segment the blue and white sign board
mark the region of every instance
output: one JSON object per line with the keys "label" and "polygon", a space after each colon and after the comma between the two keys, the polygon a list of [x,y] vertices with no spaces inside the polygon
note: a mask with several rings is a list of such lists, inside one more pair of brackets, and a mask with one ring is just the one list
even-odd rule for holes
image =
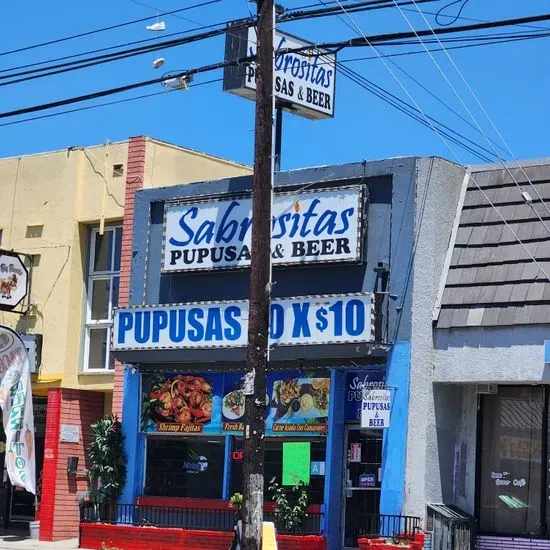
{"label": "blue and white sign board", "polygon": [[[248,301],[218,303],[213,302],[162,306],[149,306],[115,309],[114,316],[112,350],[205,348],[246,346],[248,327]],[[368,342],[373,340],[373,308],[372,293],[334,296],[324,296],[289,298],[275,300],[271,303],[270,322],[270,345],[301,345]]]}
{"label": "blue and white sign board", "polygon": [[[276,29],[274,41],[275,54],[274,61],[274,90],[277,104],[293,114],[314,120],[323,119],[334,116],[336,68],[336,53],[319,49],[313,44]],[[233,94],[253,100],[256,98],[256,61],[227,65],[224,70],[224,90]],[[257,39],[255,27],[235,29],[229,25],[226,38],[225,61],[230,62],[257,55]],[[302,51],[287,51],[301,48]]]}
{"label": "blue and white sign board", "polygon": [[364,389],[363,394],[361,413],[361,428],[387,428],[390,426],[391,406],[392,395],[390,389]]}
{"label": "blue and white sign board", "polygon": [[[363,206],[361,186],[346,187],[292,194],[276,194],[273,199],[272,248],[272,264],[283,265],[328,262],[356,262],[361,260],[361,234]],[[240,199],[193,202],[166,203],[165,212],[162,272],[240,268],[251,266],[251,252],[252,201],[250,197]]]}

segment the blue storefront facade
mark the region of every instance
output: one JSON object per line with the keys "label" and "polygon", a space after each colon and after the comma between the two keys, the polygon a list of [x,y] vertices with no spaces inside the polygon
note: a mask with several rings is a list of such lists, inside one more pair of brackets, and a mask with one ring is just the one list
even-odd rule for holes
{"label": "blue storefront facade", "polygon": [[[413,308],[417,264],[433,263],[433,287],[437,286],[439,262],[431,237],[419,234],[419,223],[445,214],[436,201],[454,201],[447,188],[460,189],[461,169],[440,159],[403,158],[276,173],[272,243],[273,282],[270,328],[271,351],[266,400],[266,479],[282,476],[284,444],[294,442],[307,443],[310,468],[308,483],[311,508],[319,517],[318,530],[326,537],[329,549],[355,548],[371,514],[407,514],[407,437],[410,430],[409,399],[415,317],[431,317],[429,300]],[[242,377],[244,373],[248,314],[250,176],[137,192],[135,200],[130,306],[116,312],[113,333],[113,352],[124,364],[123,424],[129,476],[120,502],[129,504],[145,498],[187,507],[207,499],[225,505],[233,493],[241,491],[243,415]],[[365,388],[387,389],[391,396],[390,422],[386,428],[376,421],[361,429],[362,398]],[[436,181],[444,182],[436,192],[428,194],[428,186]]]}

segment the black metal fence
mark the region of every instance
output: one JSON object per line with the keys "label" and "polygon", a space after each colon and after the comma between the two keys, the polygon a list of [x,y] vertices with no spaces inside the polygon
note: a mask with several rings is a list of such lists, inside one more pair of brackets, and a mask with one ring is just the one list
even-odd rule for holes
{"label": "black metal fence", "polygon": [[396,541],[407,540],[411,540],[420,530],[420,517],[396,515],[370,514],[364,517],[363,525],[359,531],[359,537],[376,537],[389,538]]}
{"label": "black metal fence", "polygon": [[[80,521],[84,523],[107,523],[125,525],[181,528],[195,530],[232,531],[237,518],[235,512],[231,509],[209,509],[139,505],[135,504],[109,504],[95,505],[90,502],[85,502],[80,505]],[[281,526],[277,525],[277,531],[282,534],[318,534],[321,530],[321,521],[322,515],[317,513],[308,513],[301,527],[290,531]],[[274,512],[264,512],[265,521],[275,521]]]}
{"label": "black metal fence", "polygon": [[427,506],[427,525],[426,531],[431,533],[432,546],[432,550],[475,550],[476,525],[476,521],[474,517],[453,506],[441,504],[431,504]]}

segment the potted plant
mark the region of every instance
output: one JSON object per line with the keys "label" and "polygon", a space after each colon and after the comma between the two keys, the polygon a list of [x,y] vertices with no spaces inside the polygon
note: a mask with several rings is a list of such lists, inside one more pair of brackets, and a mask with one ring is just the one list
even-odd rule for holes
{"label": "potted plant", "polygon": [[89,486],[89,498],[94,508],[96,520],[101,519],[100,508],[106,508],[111,509],[120,495],[125,484],[127,471],[123,445],[123,439],[121,424],[116,416],[111,414],[106,416],[91,425],[92,441],[88,449],[87,456],[89,464],[88,474]]}
{"label": "potted plant", "polygon": [[305,520],[308,517],[306,512],[309,502],[309,497],[303,481],[295,481],[295,484],[289,489],[282,486],[274,476],[270,483],[268,489],[272,499],[276,503],[275,514],[275,523],[276,527],[290,533],[299,532],[302,527]]}

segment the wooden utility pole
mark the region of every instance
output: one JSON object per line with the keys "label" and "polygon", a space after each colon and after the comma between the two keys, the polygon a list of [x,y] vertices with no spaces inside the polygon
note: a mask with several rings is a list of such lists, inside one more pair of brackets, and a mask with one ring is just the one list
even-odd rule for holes
{"label": "wooden utility pole", "polygon": [[273,68],[274,0],[257,0],[258,17],[257,28],[256,85],[255,143],[252,200],[252,212],[251,263],[247,360],[247,372],[245,378],[245,422],[243,468],[243,549],[248,550],[261,550],[264,494],[264,448],[266,405],[266,374],[268,362],[268,351],[269,316],[271,281],[271,213],[273,170],[273,114],[274,110],[273,83]]}

